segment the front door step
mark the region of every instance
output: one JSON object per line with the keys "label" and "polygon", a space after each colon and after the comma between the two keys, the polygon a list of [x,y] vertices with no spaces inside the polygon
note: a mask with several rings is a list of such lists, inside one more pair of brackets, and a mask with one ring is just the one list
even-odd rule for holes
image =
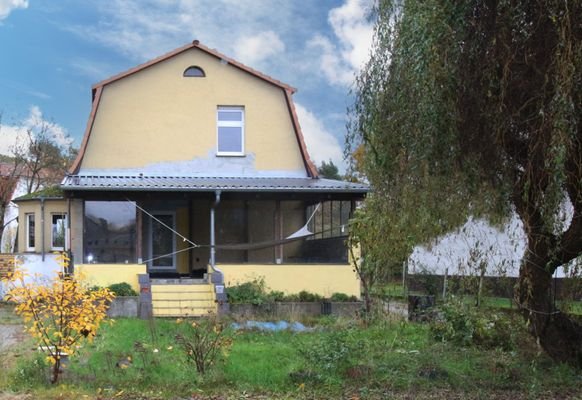
{"label": "front door step", "polygon": [[154,317],[195,317],[207,315],[210,313],[216,313],[216,296],[213,284],[209,284],[206,280],[190,279],[151,279],[152,308]]}

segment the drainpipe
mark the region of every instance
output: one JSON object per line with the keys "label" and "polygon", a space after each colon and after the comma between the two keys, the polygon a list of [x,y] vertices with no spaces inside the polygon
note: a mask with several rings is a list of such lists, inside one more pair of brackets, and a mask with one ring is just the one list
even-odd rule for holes
{"label": "drainpipe", "polygon": [[66,224],[65,245],[65,249],[64,249],[70,259],[67,271],[64,272],[68,274],[73,274],[74,270],[74,260],[72,252],[72,245],[71,224],[71,199],[67,197],[67,207]]}
{"label": "drainpipe", "polygon": [[45,259],[45,199],[46,198],[42,197],[40,198],[41,204],[41,254],[42,260],[44,263]]}
{"label": "drainpipe", "polygon": [[215,193],[215,200],[211,207],[210,218],[210,263],[212,270],[211,281],[214,285],[215,289],[216,302],[218,303],[218,313],[221,314],[228,312],[229,306],[228,308],[227,297],[224,288],[224,275],[222,271],[216,267],[216,252],[215,245],[216,247],[215,228],[215,210],[220,202],[221,191],[217,190]]}
{"label": "drainpipe", "polygon": [[210,253],[210,263],[214,273],[216,271],[215,260],[216,253],[215,246],[216,242],[215,237],[215,209],[220,202],[221,191],[215,191],[215,200],[211,207],[210,220],[210,242],[211,246]]}

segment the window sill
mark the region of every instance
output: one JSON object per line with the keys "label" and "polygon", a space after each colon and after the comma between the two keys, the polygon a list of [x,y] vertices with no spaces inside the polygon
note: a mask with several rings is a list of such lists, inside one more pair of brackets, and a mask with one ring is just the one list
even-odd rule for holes
{"label": "window sill", "polygon": [[246,154],[242,153],[216,153],[216,156],[219,157],[246,157]]}

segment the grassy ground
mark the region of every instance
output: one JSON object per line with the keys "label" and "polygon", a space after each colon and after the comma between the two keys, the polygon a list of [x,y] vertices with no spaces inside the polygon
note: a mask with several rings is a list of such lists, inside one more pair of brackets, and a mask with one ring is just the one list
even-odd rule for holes
{"label": "grassy ground", "polygon": [[[401,282],[390,282],[381,287],[378,294],[381,297],[391,299],[399,299],[404,300],[408,294],[415,295],[422,295],[427,293],[421,292],[407,292],[403,287]],[[509,309],[516,308],[512,298],[499,297],[483,296],[483,307]],[[582,301],[568,301],[566,302],[558,302],[557,307],[562,310],[571,314],[582,316]],[[469,303],[475,303],[475,297],[466,295],[464,298]],[[437,295],[437,301],[443,298]]]}
{"label": "grassy ground", "polygon": [[105,325],[93,343],[84,347],[64,371],[61,386],[51,387],[46,382],[46,368],[40,354],[30,351],[31,345],[24,343],[10,366],[5,365],[5,378],[0,380],[0,393],[29,393],[32,398],[122,398],[263,399],[335,399],[340,398],[363,399],[445,398],[474,399],[582,398],[582,374],[566,366],[552,364],[526,335],[521,338],[519,347],[511,351],[485,350],[474,347],[462,347],[433,340],[428,325],[410,323],[402,321],[386,321],[364,328],[355,321],[327,318],[319,320],[315,330],[307,333],[280,332],[276,333],[246,332],[237,335],[228,357],[217,363],[208,375],[200,376],[175,341],[176,321],[159,319],[151,322],[134,319],[120,319],[112,325]]}

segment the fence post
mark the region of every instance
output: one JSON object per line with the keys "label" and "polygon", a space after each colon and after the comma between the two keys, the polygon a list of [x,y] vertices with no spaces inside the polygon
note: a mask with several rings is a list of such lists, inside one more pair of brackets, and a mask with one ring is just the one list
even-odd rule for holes
{"label": "fence post", "polygon": [[444,274],[443,287],[442,298],[444,299],[446,298],[447,290],[447,285],[448,271],[448,267],[446,267],[445,270]]}

